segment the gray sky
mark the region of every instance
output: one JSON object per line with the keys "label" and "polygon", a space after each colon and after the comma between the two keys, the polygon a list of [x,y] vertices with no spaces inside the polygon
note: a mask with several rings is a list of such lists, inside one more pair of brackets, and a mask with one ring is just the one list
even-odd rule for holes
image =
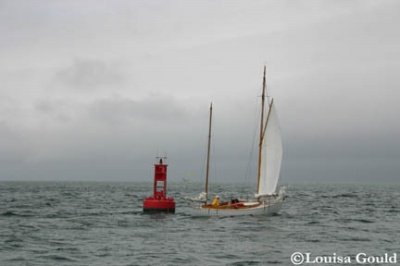
{"label": "gray sky", "polygon": [[[396,0],[268,1],[0,1],[0,180],[147,180],[152,178],[152,164],[159,153],[167,153],[171,180],[203,180],[207,130],[208,107],[211,100],[214,104],[214,124],[212,162],[212,174],[215,181],[244,180],[257,123],[263,64],[267,64],[269,93],[275,98],[284,138],[283,182],[308,180],[353,181],[398,181],[400,171],[399,108],[400,90],[400,2]],[[253,162],[250,178],[256,175]]]}

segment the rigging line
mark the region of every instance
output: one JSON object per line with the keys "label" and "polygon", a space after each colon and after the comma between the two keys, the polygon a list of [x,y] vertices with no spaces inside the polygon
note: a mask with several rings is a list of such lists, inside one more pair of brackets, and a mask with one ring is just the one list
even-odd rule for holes
{"label": "rigging line", "polygon": [[257,105],[258,99],[255,100],[254,109],[254,115],[252,116],[254,120],[253,122],[254,128],[253,127],[253,132],[251,140],[251,143],[249,151],[249,156],[246,168],[245,176],[246,186],[249,186],[249,178],[251,174],[252,168],[251,164],[253,160],[255,143],[256,143],[256,138],[258,126],[258,115],[257,117],[258,111],[258,107]]}
{"label": "rigging line", "polygon": [[[219,183],[219,179],[217,171],[218,170],[217,161],[218,160],[213,160],[211,164],[210,162],[210,168],[212,164],[213,165],[212,169],[211,169],[213,173],[213,178],[214,182],[210,182],[211,186],[209,186],[213,189],[210,191],[214,191],[215,194],[216,190],[216,185],[218,181]],[[216,145],[214,140],[212,143],[211,141],[211,149],[214,153],[214,158],[217,158],[216,153]],[[212,130],[211,134],[211,138],[214,139],[214,133]]]}
{"label": "rigging line", "polygon": [[261,138],[263,141],[265,134],[266,130],[270,115],[273,102],[273,99],[272,99],[270,104],[269,107],[267,117],[265,123],[264,128],[262,132],[262,138]]}
{"label": "rigging line", "polygon": [[212,126],[212,103],[211,101],[209,112],[209,121],[208,136],[207,155],[207,159],[206,178],[205,186],[206,200],[206,204],[207,202],[208,195],[207,197],[208,191],[209,172],[210,160],[210,146],[211,142]]}
{"label": "rigging line", "polygon": [[200,166],[201,170],[200,168],[200,173],[201,183],[205,182],[204,181],[204,169],[206,164],[207,156],[207,151],[205,151],[207,150],[203,151],[203,159],[202,157],[203,164]]}
{"label": "rigging line", "polygon": [[266,65],[264,65],[264,74],[263,83],[263,87],[265,87],[265,96],[267,100],[267,105],[269,106],[271,104],[270,99],[271,97],[268,92],[269,92],[269,88],[268,90],[266,79],[267,79],[267,72]]}
{"label": "rigging line", "polygon": [[[208,149],[206,148],[204,150],[204,147],[208,147],[206,146],[208,145],[204,145],[203,148],[203,159],[202,158],[203,163],[201,167],[199,168],[201,168],[200,172],[200,176],[202,181],[200,182],[204,184],[203,181],[204,183],[205,170],[207,163],[207,157]],[[208,133],[207,131],[206,139],[205,143],[208,144]]]}

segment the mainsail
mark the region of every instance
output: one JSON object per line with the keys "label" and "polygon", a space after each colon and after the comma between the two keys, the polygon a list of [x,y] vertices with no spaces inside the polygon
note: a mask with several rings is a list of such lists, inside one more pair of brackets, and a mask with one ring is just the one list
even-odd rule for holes
{"label": "mainsail", "polygon": [[260,172],[260,177],[257,192],[258,196],[267,195],[275,194],[280,174],[282,158],[283,151],[282,140],[277,113],[273,101],[272,101],[269,107],[269,111],[267,117],[262,139],[262,146]]}

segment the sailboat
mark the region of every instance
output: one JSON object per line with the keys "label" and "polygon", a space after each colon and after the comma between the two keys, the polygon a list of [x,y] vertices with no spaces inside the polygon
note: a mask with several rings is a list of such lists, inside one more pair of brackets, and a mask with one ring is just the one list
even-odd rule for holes
{"label": "sailboat", "polygon": [[268,95],[266,98],[266,67],[264,66],[263,82],[261,100],[261,116],[259,137],[258,152],[257,184],[256,191],[254,198],[250,200],[236,199],[224,202],[219,201],[219,197],[217,195],[211,203],[208,199],[208,188],[210,157],[211,131],[212,123],[212,104],[210,105],[209,120],[208,142],[206,170],[205,189],[197,199],[200,204],[194,208],[194,215],[203,216],[226,216],[249,215],[271,215],[277,213],[280,209],[285,197],[285,187],[281,187],[277,193],[277,187],[280,175],[283,152],[282,140],[276,108],[273,99],[269,100]]}

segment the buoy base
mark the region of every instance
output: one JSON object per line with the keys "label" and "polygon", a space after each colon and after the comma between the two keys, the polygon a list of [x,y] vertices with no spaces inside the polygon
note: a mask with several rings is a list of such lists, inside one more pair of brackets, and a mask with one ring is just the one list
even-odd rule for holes
{"label": "buoy base", "polygon": [[175,203],[173,198],[159,198],[149,197],[145,199],[143,203],[143,212],[146,213],[157,213],[161,212],[168,213],[175,213]]}

